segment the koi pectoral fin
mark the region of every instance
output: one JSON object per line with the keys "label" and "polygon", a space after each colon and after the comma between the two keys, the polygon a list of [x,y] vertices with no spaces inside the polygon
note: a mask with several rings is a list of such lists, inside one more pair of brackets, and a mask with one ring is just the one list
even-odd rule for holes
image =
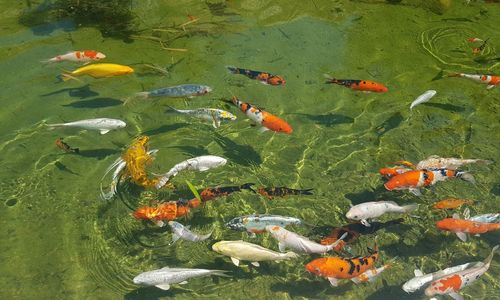
{"label": "koi pectoral fin", "polygon": [[337,279],[332,277],[328,277],[328,279],[330,283],[332,286],[337,287],[338,285],[338,281]]}
{"label": "koi pectoral fin", "polygon": [[361,219],[361,224],[362,224],[367,227],[371,227],[371,226],[368,222],[367,220],[363,219],[362,221]]}
{"label": "koi pectoral fin", "polygon": [[464,242],[468,241],[467,240],[467,234],[462,232],[456,232],[457,237]]}
{"label": "koi pectoral fin", "polygon": [[451,297],[456,300],[462,300],[464,299],[463,296],[460,295],[460,294],[453,292],[449,293],[448,295]]}
{"label": "koi pectoral fin", "polygon": [[239,266],[240,261],[237,259],[233,257],[231,257],[231,261],[232,261],[234,265]]}
{"label": "koi pectoral fin", "polygon": [[416,196],[422,196],[422,195],[421,191],[417,188],[410,188],[409,191]]}

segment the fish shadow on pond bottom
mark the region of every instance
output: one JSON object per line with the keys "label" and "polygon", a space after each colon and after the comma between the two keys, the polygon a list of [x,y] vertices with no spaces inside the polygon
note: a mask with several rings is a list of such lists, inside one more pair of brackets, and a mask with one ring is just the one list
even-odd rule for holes
{"label": "fish shadow on pond bottom", "polygon": [[[283,283],[278,283],[271,286],[271,290],[274,292],[284,292],[288,293],[292,297],[300,297],[311,298],[313,299],[318,298],[318,293],[324,291],[326,295],[331,296],[341,296],[352,289],[352,285],[348,282],[342,283],[337,287],[332,287],[325,278],[323,283],[322,281],[299,280]],[[341,281],[347,281],[346,279]]]}
{"label": "fish shadow on pond bottom", "polygon": [[167,297],[174,297],[180,294],[190,293],[191,292],[186,290],[180,289],[176,289],[175,285],[173,285],[170,290],[162,290],[158,288],[154,287],[141,287],[134,290],[128,293],[124,297],[124,299],[134,300],[157,299],[164,299]]}
{"label": "fish shadow on pond bottom", "polygon": [[167,148],[176,148],[180,150],[185,154],[188,156],[196,157],[197,156],[209,155],[210,154],[208,150],[203,147],[187,146],[173,146]]}
{"label": "fish shadow on pond bottom", "polygon": [[377,126],[375,130],[376,130],[378,137],[380,137],[387,133],[389,131],[398,127],[404,120],[404,119],[401,113],[397,112],[383,122],[378,126]]}
{"label": "fish shadow on pond bottom", "polygon": [[365,299],[367,300],[390,299],[422,299],[422,295],[420,293],[416,293],[413,295],[408,294],[404,291],[400,285],[388,286],[387,285],[383,279],[382,280],[384,283],[384,287],[381,288],[376,291],[372,294],[367,296]]}
{"label": "fish shadow on pond bottom", "polygon": [[438,103],[424,103],[421,105],[426,106],[428,106],[437,108],[453,112],[464,112],[465,110],[465,108],[463,107],[450,104]]}
{"label": "fish shadow on pond bottom", "polygon": [[91,158],[96,158],[100,160],[106,158],[106,157],[120,152],[119,150],[113,149],[100,148],[98,149],[80,150],[79,153],[80,156]]}
{"label": "fish shadow on pond bottom", "polygon": [[92,91],[89,84],[76,88],[65,88],[49,93],[41,95],[41,97],[45,97],[55,95],[61,93],[68,92],[68,95],[72,97],[76,97],[81,99],[91,97],[97,96],[100,94],[99,93]]}
{"label": "fish shadow on pond bottom", "polygon": [[325,114],[321,115],[317,115],[300,113],[290,113],[290,115],[296,115],[307,118],[317,124],[322,125],[327,127],[331,127],[335,125],[351,123],[355,122],[353,118],[345,115],[332,113]]}
{"label": "fish shadow on pond bottom", "polygon": [[224,157],[233,162],[244,166],[259,165],[263,162],[258,152],[255,151],[254,148],[249,145],[242,145],[238,144],[230,139],[223,136],[218,133],[214,132],[214,141],[221,147],[224,152]]}
{"label": "fish shadow on pond bottom", "polygon": [[163,125],[155,129],[153,129],[142,132],[142,135],[146,135],[151,136],[159,134],[168,132],[173,131],[180,128],[185,127],[189,124],[183,123],[174,123],[176,124]]}
{"label": "fish shadow on pond bottom", "polygon": [[65,107],[82,108],[101,108],[106,107],[115,106],[119,105],[123,103],[121,100],[110,98],[94,98],[94,99],[78,101],[73,102],[69,104],[61,105]]}

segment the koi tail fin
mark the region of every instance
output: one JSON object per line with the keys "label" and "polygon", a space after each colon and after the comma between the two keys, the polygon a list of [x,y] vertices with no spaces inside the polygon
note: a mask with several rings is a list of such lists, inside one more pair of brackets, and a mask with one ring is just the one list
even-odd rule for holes
{"label": "koi tail fin", "polygon": [[169,108],[166,110],[165,109],[165,113],[180,113],[180,111],[173,107],[169,105],[165,105]]}
{"label": "koi tail fin", "polygon": [[246,183],[240,186],[241,191],[242,190],[245,189],[250,191],[254,193],[255,193],[257,192],[253,189],[252,188],[253,185],[255,185],[255,183]]}
{"label": "koi tail fin", "polygon": [[60,79],[64,82],[71,80],[75,80],[79,82],[83,83],[83,81],[79,79],[72,75],[71,74],[70,72],[62,71],[64,72],[60,75]]}
{"label": "koi tail fin", "polygon": [[442,79],[446,77],[444,73],[444,70],[440,70],[431,80],[432,81],[434,81]]}
{"label": "koi tail fin", "polygon": [[407,213],[411,212],[417,209],[418,208],[418,204],[412,204],[408,205],[402,206],[403,210]]}
{"label": "koi tail fin", "polygon": [[46,64],[50,64],[55,62],[58,60],[56,60],[52,58],[53,59],[49,59],[41,60],[40,63]]}
{"label": "koi tail fin", "polygon": [[448,73],[447,77],[462,77],[460,73],[453,72],[449,74]]}
{"label": "koi tail fin", "polygon": [[463,180],[471,183],[474,184],[476,183],[476,181],[472,174],[471,174],[467,172],[457,171],[456,175],[455,176]]}
{"label": "koi tail fin", "polygon": [[313,195],[313,192],[311,192],[315,189],[311,188],[310,189],[306,189],[300,190],[300,194],[305,195]]}
{"label": "koi tail fin", "polygon": [[235,74],[239,74],[240,69],[236,67],[232,66],[226,66],[226,67],[230,73]]}
{"label": "koi tail fin", "polygon": [[210,270],[212,271],[211,274],[212,275],[224,277],[233,277],[230,275],[225,274],[230,271],[224,270]]}
{"label": "koi tail fin", "polygon": [[139,92],[134,95],[136,98],[140,98],[145,99],[149,97],[150,93],[151,92],[144,91],[146,92]]}
{"label": "koi tail fin", "polygon": [[63,127],[66,125],[63,123],[57,123],[55,124],[45,124],[48,128],[52,130],[53,129]]}
{"label": "koi tail fin", "polygon": [[328,81],[324,82],[328,84],[332,83],[336,83],[337,80],[329,75],[327,74],[323,74],[323,77]]}
{"label": "koi tail fin", "polygon": [[330,251],[334,249],[347,237],[348,233],[347,232],[343,232],[345,233],[333,243],[327,246],[328,251]]}
{"label": "koi tail fin", "polygon": [[298,254],[290,251],[291,252],[286,252],[284,255],[285,259],[291,259],[298,258],[299,256]]}
{"label": "koi tail fin", "polygon": [[499,245],[495,245],[497,246],[494,246],[490,254],[485,260],[483,263],[485,264],[483,265],[489,265],[491,262],[493,258],[494,254],[494,253],[499,247]]}
{"label": "koi tail fin", "polygon": [[79,154],[80,151],[79,148],[73,148],[70,150],[77,154]]}

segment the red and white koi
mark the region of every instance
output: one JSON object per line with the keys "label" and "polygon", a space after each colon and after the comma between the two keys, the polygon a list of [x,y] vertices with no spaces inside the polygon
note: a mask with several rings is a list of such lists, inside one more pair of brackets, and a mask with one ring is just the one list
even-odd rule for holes
{"label": "red and white koi", "polygon": [[478,82],[482,83],[487,84],[487,89],[491,89],[495,87],[496,85],[500,85],[500,76],[490,75],[481,75],[471,74],[459,73],[456,73],[448,75],[448,77],[460,77],[469,79]]}
{"label": "red and white koi", "polygon": [[495,251],[500,246],[496,245],[492,250],[490,255],[486,259],[483,263],[479,263],[474,266],[459,272],[453,273],[447,276],[438,279],[434,281],[427,287],[425,291],[425,295],[429,297],[433,297],[436,295],[448,295],[456,300],[462,300],[463,298],[458,292],[465,287],[470,285],[474,282],[481,276],[488,271]]}
{"label": "red and white koi", "polygon": [[91,62],[98,61],[103,59],[106,57],[103,53],[92,50],[84,50],[82,51],[75,51],[69,52],[65,54],[56,56],[50,59],[44,61],[42,62],[49,63],[56,63],[64,61],[78,62],[87,64]]}

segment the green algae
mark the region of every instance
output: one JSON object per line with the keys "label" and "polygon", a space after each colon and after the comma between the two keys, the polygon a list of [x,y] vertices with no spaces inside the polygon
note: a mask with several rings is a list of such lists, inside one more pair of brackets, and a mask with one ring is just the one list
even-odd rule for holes
{"label": "green algae", "polygon": [[[131,8],[147,29],[170,28],[188,21],[187,14],[199,17],[206,34],[187,34],[170,42],[169,47],[189,49],[181,53],[162,50],[157,42],[137,39],[130,43],[104,37],[98,27],[61,26],[45,35],[18,27],[16,18],[6,15],[0,46],[3,82],[0,139],[0,196],[6,205],[0,206],[2,298],[76,299],[164,299],[168,298],[295,299],[425,299],[422,294],[408,295],[399,288],[417,266],[428,272],[456,264],[484,259],[498,239],[498,233],[488,233],[463,244],[455,236],[434,230],[434,222],[446,215],[429,210],[431,202],[452,196],[477,200],[472,213],[495,212],[498,208],[498,165],[469,167],[479,183],[475,186],[459,181],[445,182],[425,191],[421,199],[406,193],[384,191],[378,169],[402,158],[416,162],[432,154],[497,160],[499,146],[498,91],[460,78],[435,77],[441,71],[500,72],[494,61],[475,62],[464,40],[471,35],[493,37],[487,57],[494,59],[500,36],[493,28],[500,17],[500,10],[493,5],[477,3],[467,6],[456,0],[441,16],[415,2],[404,1],[395,5],[380,1],[299,1],[291,6],[289,1],[148,1]],[[231,232],[223,225],[235,216],[259,212],[287,215],[303,218],[309,225],[292,229],[309,236],[312,226],[342,226],[348,221],[343,217],[350,204],[377,199],[393,200],[401,204],[418,202],[420,219],[405,217],[405,224],[377,233],[383,263],[396,256],[402,258],[373,284],[357,285],[346,282],[332,289],[327,281],[307,274],[303,267],[312,257],[304,256],[294,262],[262,264],[261,268],[236,268],[229,260],[210,251],[211,242],[167,246],[171,239],[169,231],[132,219],[131,212],[136,207],[159,199],[170,200],[192,197],[183,180],[190,180],[197,188],[254,182],[259,186],[288,186],[292,188],[315,188],[315,196],[269,200],[246,191],[207,203],[182,222],[202,231],[214,230],[213,239],[245,239],[277,250],[275,241],[264,235],[252,240],[245,233]],[[180,161],[196,155],[212,154],[229,158],[226,166],[203,173],[180,174],[174,181],[179,191],[145,191],[125,183],[118,197],[110,202],[100,201],[98,179],[136,135],[151,135],[151,148],[160,150],[150,170],[159,174]],[[215,132],[208,126],[163,114],[163,103],[186,108],[222,105],[218,99],[232,95],[259,105],[287,120],[294,127],[294,135],[260,134],[245,121],[244,115],[237,111],[238,121]],[[58,83],[55,76],[73,65],[39,66],[38,62],[69,50],[98,49],[108,55],[107,61],[132,65],[148,64],[171,68],[166,76],[139,68],[135,76],[102,80],[85,79],[85,85],[76,82]],[[134,286],[130,280],[140,272],[165,266],[218,268],[232,270],[233,279],[199,279],[167,291]],[[164,99],[132,102],[124,105],[95,105],[102,99],[114,104],[139,91],[188,82],[207,83],[215,89],[212,95],[187,101]],[[41,124],[102,116],[126,119],[128,128],[102,136],[78,130],[49,131]],[[324,84],[323,72],[342,78],[377,80],[388,85],[389,94],[359,94],[343,87]],[[287,86],[269,87],[244,77],[229,75],[223,66],[234,65],[285,75]],[[494,262],[487,274],[463,292],[467,298],[487,299],[500,291],[498,266]],[[409,112],[409,102],[431,87],[439,92],[435,99]],[[79,156],[60,153],[53,143],[59,137],[82,150]],[[365,236],[352,248],[360,254],[373,244],[373,236]],[[424,46],[422,35],[427,32],[433,47]],[[16,16],[23,8],[5,10]],[[383,222],[394,216],[383,216]]]}

